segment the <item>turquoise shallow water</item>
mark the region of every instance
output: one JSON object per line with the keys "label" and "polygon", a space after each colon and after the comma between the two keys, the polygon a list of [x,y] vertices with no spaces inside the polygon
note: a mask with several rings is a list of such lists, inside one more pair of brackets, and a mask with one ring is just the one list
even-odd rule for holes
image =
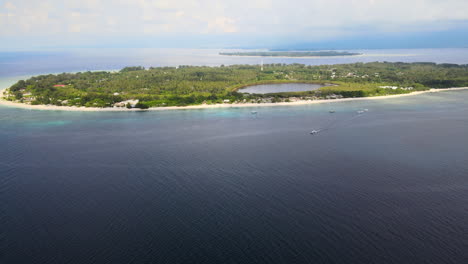
{"label": "turquoise shallow water", "polygon": [[[467,258],[467,240],[468,164],[468,91],[455,91],[389,99],[296,106],[139,112],[74,112],[30,110],[0,107],[0,193],[3,254],[4,263],[405,263],[463,263]],[[323,129],[316,136],[308,133],[313,129]],[[370,110],[359,116],[356,111],[365,108]]]}

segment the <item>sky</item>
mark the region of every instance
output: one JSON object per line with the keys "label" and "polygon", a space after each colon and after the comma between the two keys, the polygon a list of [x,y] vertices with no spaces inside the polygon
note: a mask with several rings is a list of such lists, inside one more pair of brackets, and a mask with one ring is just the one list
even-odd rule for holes
{"label": "sky", "polygon": [[468,0],[276,0],[70,0],[0,0],[0,49],[33,49],[68,47],[179,47],[202,48],[303,48],[331,49],[394,47],[398,48],[433,47],[468,47]]}

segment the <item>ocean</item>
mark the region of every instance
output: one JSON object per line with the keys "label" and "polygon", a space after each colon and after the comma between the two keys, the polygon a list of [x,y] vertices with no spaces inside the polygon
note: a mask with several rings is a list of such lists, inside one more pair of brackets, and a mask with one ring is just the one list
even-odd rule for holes
{"label": "ocean", "polygon": [[[29,110],[0,106],[0,179],[1,263],[311,263],[465,263],[468,258],[468,209],[468,103],[468,91],[450,91],[387,99],[291,106],[133,112],[74,112]],[[17,66],[1,70],[4,83],[43,71],[39,64],[32,63],[27,69]],[[89,59],[89,70],[118,68],[116,64],[95,64]],[[44,71],[60,72],[53,62],[44,64]],[[465,50],[461,55],[449,62],[468,63]],[[67,69],[63,60],[64,71],[84,70],[77,63]],[[428,61],[441,57],[437,51],[433,57],[426,55]],[[361,115],[356,112],[363,109],[369,109]],[[311,136],[310,130],[322,130]],[[411,54],[423,52],[412,49]]]}
{"label": "ocean", "polygon": [[360,53],[364,55],[356,56],[301,58],[260,57],[226,56],[221,56],[218,52],[231,52],[240,50],[196,49],[120,49],[111,48],[107,49],[88,49],[60,50],[33,52],[0,52],[0,78],[67,72],[105,70],[116,70],[128,66],[141,66],[148,67],[189,65],[208,66],[214,66],[238,64],[259,64],[284,63],[299,63],[309,65],[340,64],[346,63],[383,61],[394,62],[430,62],[464,64],[468,64],[468,48],[424,49],[396,49],[348,50],[352,52]]}

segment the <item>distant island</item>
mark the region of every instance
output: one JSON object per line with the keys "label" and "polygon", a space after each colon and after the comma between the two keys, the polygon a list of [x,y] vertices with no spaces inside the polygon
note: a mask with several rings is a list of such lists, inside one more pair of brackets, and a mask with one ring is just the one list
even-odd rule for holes
{"label": "distant island", "polygon": [[336,51],[268,51],[262,52],[223,52],[219,53],[220,55],[233,56],[250,56],[273,57],[319,57],[340,56],[348,56],[363,55],[360,53],[354,53],[343,51],[344,52]]}
{"label": "distant island", "polygon": [[[159,107],[231,104],[238,105],[249,104],[282,103],[331,99],[368,97],[404,94],[436,88],[468,87],[468,65],[425,63],[399,63],[375,62],[348,64],[315,66],[299,64],[238,65],[213,67],[203,66],[155,67],[146,68],[138,66],[125,68],[116,72],[105,71],[51,74],[32,77],[26,80],[20,80],[3,92],[3,102],[8,101],[12,103],[25,105],[106,108],[129,109],[145,109]],[[263,94],[243,94],[241,89],[252,85],[277,83],[306,83],[323,84],[324,86],[316,90],[293,92],[282,92]]]}

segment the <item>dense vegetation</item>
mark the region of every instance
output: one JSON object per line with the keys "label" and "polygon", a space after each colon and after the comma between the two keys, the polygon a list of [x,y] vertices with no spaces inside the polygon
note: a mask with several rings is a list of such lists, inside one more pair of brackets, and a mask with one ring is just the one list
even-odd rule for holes
{"label": "dense vegetation", "polygon": [[[330,95],[337,95],[344,97],[353,97],[376,96],[389,94],[408,93],[414,90],[423,90],[429,88],[440,88],[468,86],[468,65],[424,63],[375,63],[310,66],[299,64],[269,64],[263,66],[263,72],[258,65],[239,65],[214,67],[198,66],[163,67],[145,69],[141,67],[127,67],[118,72],[106,72],[108,71],[53,74],[37,76],[26,80],[20,80],[9,89],[9,99],[32,104],[51,104],[55,105],[109,107],[120,102],[133,99],[140,100],[135,107],[145,108],[149,107],[220,103],[249,102],[266,102],[287,101],[293,97],[307,99],[325,98]],[[324,87],[316,91],[254,95],[243,94],[238,92],[240,88],[253,84],[272,83],[299,82],[332,83],[337,85]],[[381,88],[386,86],[393,86],[393,89]],[[124,106],[130,107],[129,103],[124,103]]]}
{"label": "dense vegetation", "polygon": [[231,52],[219,53],[220,55],[239,56],[253,56],[276,57],[308,57],[317,56],[321,57],[330,56],[343,56],[362,55],[359,53],[342,52],[334,51],[270,51],[266,52]]}

